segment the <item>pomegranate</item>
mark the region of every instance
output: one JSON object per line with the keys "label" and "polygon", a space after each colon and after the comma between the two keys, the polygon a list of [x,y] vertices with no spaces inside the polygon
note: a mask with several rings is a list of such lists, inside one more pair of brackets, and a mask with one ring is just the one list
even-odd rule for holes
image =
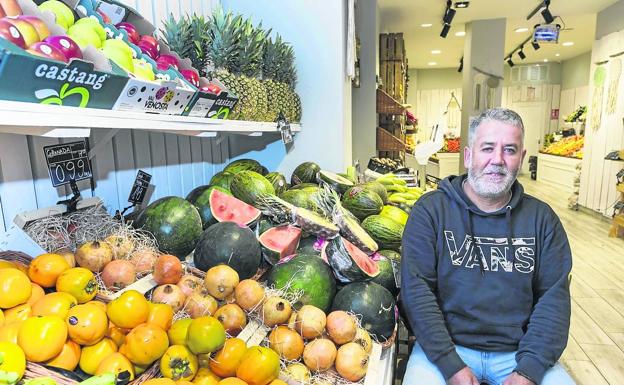
{"label": "pomegranate", "polygon": [[313,340],[306,345],[303,354],[303,359],[306,366],[311,370],[317,372],[323,372],[329,370],[334,364],[336,358],[337,350],[335,345],[331,340],[319,338]]}
{"label": "pomegranate", "polygon": [[64,248],[56,251],[53,253],[63,256],[70,266],[70,268],[76,267],[76,262],[74,254],[68,249]]}
{"label": "pomegranate", "polygon": [[122,289],[136,281],[136,272],[135,267],[129,260],[113,260],[105,266],[102,272],[101,277],[106,287],[111,290],[118,290]]}
{"label": "pomegranate", "polygon": [[154,303],[164,303],[168,304],[173,308],[174,312],[178,312],[182,307],[185,303],[186,297],[180,288],[171,284],[167,284],[156,287],[152,295],[151,301]]}
{"label": "pomegranate", "polygon": [[285,368],[284,373],[288,378],[302,384],[306,384],[310,382],[311,375],[309,369],[304,365],[300,363],[294,363],[289,365]]}
{"label": "pomegranate", "polygon": [[117,234],[113,234],[108,236],[104,241],[111,246],[113,253],[113,259],[127,259],[131,254],[135,246],[133,241],[129,237]]}
{"label": "pomegranate", "polygon": [[336,371],[344,378],[352,382],[356,382],[363,378],[366,374],[368,363],[368,355],[365,351],[359,344],[351,342],[344,345],[339,348],[336,356],[335,365]]}
{"label": "pomegranate", "polygon": [[178,281],[177,286],[184,292],[187,297],[191,295],[195,292],[201,291],[203,287],[201,278],[195,276],[191,274],[186,274]]}
{"label": "pomegranate", "polygon": [[277,296],[274,296],[267,299],[264,303],[262,310],[262,317],[265,325],[271,327],[288,322],[291,315],[292,310],[291,306],[289,302]]}
{"label": "pomegranate", "polygon": [[239,276],[237,272],[228,265],[220,265],[210,268],[207,272],[204,281],[204,285],[210,294],[217,299],[222,300],[232,294],[239,283]]}
{"label": "pomegranate", "polygon": [[155,264],[153,274],[154,279],[158,285],[171,284],[177,284],[183,275],[183,267],[180,261],[176,256],[165,254],[159,256]]}
{"label": "pomegranate", "polygon": [[304,349],[304,340],[297,332],[285,326],[278,326],[277,328],[273,329],[269,336],[270,347],[279,354],[281,358],[291,361],[299,359],[303,353]]}
{"label": "pomegranate", "polygon": [[330,337],[337,345],[341,345],[353,341],[357,331],[357,325],[354,317],[344,311],[334,311],[327,316],[326,329]]}
{"label": "pomegranate", "polygon": [[188,313],[193,319],[203,316],[208,316],[212,315],[217,311],[218,305],[217,301],[213,297],[208,294],[206,290],[200,290],[202,291],[195,292],[188,296],[184,305],[184,311]]}
{"label": "pomegranate", "polygon": [[235,291],[235,296],[236,302],[243,310],[250,311],[257,307],[262,301],[264,297],[264,288],[256,281],[251,279],[247,279],[242,281],[236,286]]}
{"label": "pomegranate", "polygon": [[327,319],[325,313],[320,309],[312,305],[303,305],[299,311],[296,318],[295,323],[296,330],[306,339],[312,339],[321,336],[326,326]]}
{"label": "pomegranate", "polygon": [[247,318],[245,313],[238,305],[234,304],[226,304],[217,310],[214,314],[215,318],[219,320],[224,327],[227,333],[233,336],[237,336],[247,324]]}
{"label": "pomegranate", "polygon": [[100,272],[104,267],[107,264],[112,260],[113,256],[112,248],[106,243],[97,241],[92,241],[84,244],[79,247],[75,254],[75,258],[78,265],[94,272]]}
{"label": "pomegranate", "polygon": [[142,275],[149,274],[154,270],[154,266],[159,255],[154,251],[150,249],[139,249],[141,250],[136,250],[132,253],[130,261],[134,264],[137,274]]}
{"label": "pomegranate", "polygon": [[372,349],[372,340],[369,333],[365,329],[361,328],[357,328],[356,335],[353,341],[363,347],[367,354],[371,354],[370,353]]}

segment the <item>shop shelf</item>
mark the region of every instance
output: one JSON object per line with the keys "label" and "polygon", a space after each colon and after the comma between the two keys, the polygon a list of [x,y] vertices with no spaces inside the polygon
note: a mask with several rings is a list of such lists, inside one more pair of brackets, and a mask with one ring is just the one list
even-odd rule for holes
{"label": "shop shelf", "polygon": [[383,114],[394,115],[402,115],[405,111],[406,107],[397,101],[381,89],[377,89],[376,98],[377,109],[377,113]]}
{"label": "shop shelf", "polygon": [[379,127],[377,129],[377,150],[382,151],[405,151],[405,145],[401,139],[395,136],[388,131],[383,128]]}
{"label": "shop shelf", "polygon": [[[7,133],[53,137],[82,137],[89,136],[90,128],[134,129],[165,132],[191,136],[208,137],[214,137],[219,133],[257,136],[263,133],[278,132],[276,123],[212,119],[167,115],[140,113],[110,110],[82,108],[7,101],[0,101],[0,132]],[[291,130],[298,133],[302,127],[298,124],[291,124]]]}

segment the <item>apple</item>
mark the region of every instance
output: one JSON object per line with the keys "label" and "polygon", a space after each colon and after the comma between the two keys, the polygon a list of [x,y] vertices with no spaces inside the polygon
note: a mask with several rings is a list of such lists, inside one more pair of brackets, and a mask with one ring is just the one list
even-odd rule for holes
{"label": "apple", "polygon": [[56,23],[58,24],[66,30],[73,25],[75,20],[73,11],[66,5],[62,2],[58,0],[48,0],[39,5],[39,9],[42,11],[50,11],[55,15],[56,19]]}
{"label": "apple", "polygon": [[20,32],[25,41],[25,45],[28,47],[36,42],[41,40],[34,26],[28,22],[24,20],[13,18],[7,17],[3,19],[6,20],[15,26]]}
{"label": "apple", "polygon": [[180,72],[186,80],[196,87],[199,87],[199,76],[195,69],[181,69]]}
{"label": "apple", "polygon": [[158,52],[154,49],[152,45],[143,41],[138,41],[140,42],[136,45],[141,49],[142,52],[154,60],[156,60],[158,56]]}
{"label": "apple", "polygon": [[128,72],[134,73],[134,66],[132,54],[132,50],[123,41],[115,39],[105,41],[105,42],[101,50],[106,57],[114,62]]}
{"label": "apple", "polygon": [[140,59],[133,59],[134,69],[133,74],[138,78],[143,80],[154,81],[155,79],[155,75],[153,69],[151,65],[145,61]]}
{"label": "apple", "polygon": [[150,35],[142,35],[140,38],[140,42],[144,42],[144,44],[148,44],[150,46],[158,53],[160,52],[160,47],[158,42],[157,39]]}
{"label": "apple", "polygon": [[74,25],[69,28],[66,34],[73,39],[77,43],[78,43],[81,49],[85,49],[87,45],[91,45],[97,48],[102,48],[102,41],[96,31],[88,24],[84,23],[79,25]]}
{"label": "apple", "polygon": [[68,62],[69,61],[74,58],[81,59],[83,58],[82,53],[78,44],[69,37],[65,36],[56,35],[54,36],[50,36],[43,41],[55,47],[61,51],[65,56]]}
{"label": "apple", "polygon": [[42,56],[52,59],[64,62],[68,61],[66,57],[61,50],[50,44],[45,42],[36,42],[26,51],[30,52],[35,51],[44,54]]}
{"label": "apple", "polygon": [[23,49],[26,49],[26,44],[22,35],[20,31],[11,23],[6,19],[0,19],[0,37],[5,39],[18,46]]}
{"label": "apple", "polygon": [[123,50],[127,55],[132,56],[134,52],[126,42],[120,39],[110,39],[103,42],[102,48],[106,48],[107,47],[111,48],[112,47]]}
{"label": "apple", "polygon": [[23,12],[20,6],[17,2],[17,0],[0,0],[0,7],[5,15],[6,16],[18,16],[23,14]]}
{"label": "apple", "polygon": [[168,69],[170,65],[176,69],[178,68],[178,61],[174,56],[167,54],[161,54],[156,61],[158,69],[164,71]]}
{"label": "apple", "polygon": [[50,36],[50,32],[46,24],[40,18],[36,16],[27,15],[17,16],[17,19],[24,20],[31,24],[36,30],[39,36],[39,39],[42,40]]}
{"label": "apple", "polygon": [[140,40],[140,35],[137,30],[135,26],[131,23],[127,22],[121,22],[116,25],[117,28],[121,30],[125,30],[131,43],[135,44],[136,46]]}
{"label": "apple", "polygon": [[104,28],[96,18],[90,17],[86,17],[78,20],[74,25],[75,26],[81,25],[85,24],[91,27],[98,35],[102,41],[106,40],[107,36],[106,32]]}

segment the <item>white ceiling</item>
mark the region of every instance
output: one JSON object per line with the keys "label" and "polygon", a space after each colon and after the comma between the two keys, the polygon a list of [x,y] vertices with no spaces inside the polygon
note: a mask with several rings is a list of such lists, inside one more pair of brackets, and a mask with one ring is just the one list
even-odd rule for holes
{"label": "white ceiling", "polygon": [[[527,21],[526,16],[539,4],[539,0],[472,0],[468,9],[458,9],[452,24],[451,29],[446,39],[439,37],[442,26],[442,18],[446,5],[446,0],[379,0],[381,33],[403,32],[410,68],[439,68],[458,67],[459,61],[463,54],[464,38],[455,36],[456,32],[464,30],[465,23],[476,20],[500,18],[507,19],[506,26],[505,55],[515,48],[530,35],[534,24],[543,23],[542,15],[538,13]],[[524,48],[526,59],[522,62],[516,54],[512,60],[517,64],[534,63],[543,62],[545,58],[549,61],[560,61],[568,59],[591,50],[595,34],[596,14],[618,0],[551,0],[550,10],[553,16],[561,16],[563,20],[557,18],[554,23],[563,25],[558,44],[542,44],[538,51],[533,50],[530,45]],[[530,31],[521,33],[513,32],[518,27],[527,27]],[[574,42],[573,46],[562,46],[563,42]],[[432,27],[426,28],[420,27],[425,23],[431,23]],[[432,54],[431,50],[440,50],[441,54]],[[427,63],[436,62],[434,66]]]}

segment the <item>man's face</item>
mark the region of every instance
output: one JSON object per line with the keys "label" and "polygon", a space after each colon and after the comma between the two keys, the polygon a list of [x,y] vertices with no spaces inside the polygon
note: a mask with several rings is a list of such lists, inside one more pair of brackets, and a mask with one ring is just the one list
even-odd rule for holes
{"label": "man's face", "polygon": [[499,198],[508,192],[516,178],[527,150],[523,149],[522,130],[509,124],[492,120],[485,120],[476,130],[473,146],[464,148],[464,162],[468,171],[468,181],[475,192],[483,198]]}

